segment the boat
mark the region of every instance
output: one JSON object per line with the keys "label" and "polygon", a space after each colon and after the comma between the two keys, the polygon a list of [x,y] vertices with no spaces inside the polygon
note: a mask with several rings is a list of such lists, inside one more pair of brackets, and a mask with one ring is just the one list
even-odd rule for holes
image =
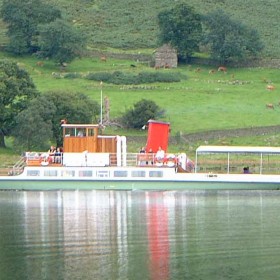
{"label": "boat", "polygon": [[[170,126],[168,122],[149,120],[147,125],[148,129],[148,135],[144,153],[128,153],[126,136],[115,135],[103,135],[103,127],[97,124],[61,124],[63,139],[63,148],[54,152],[26,152],[21,161],[14,166],[9,175],[0,176],[0,189],[5,190],[135,190],[201,190],[205,189],[220,190],[243,189],[250,190],[263,189],[278,190],[280,186],[280,148],[276,147],[215,146],[201,146],[197,148],[194,161],[190,159],[185,153],[176,154],[168,152],[168,143]],[[160,148],[164,151],[164,156],[158,159],[156,151]]]}

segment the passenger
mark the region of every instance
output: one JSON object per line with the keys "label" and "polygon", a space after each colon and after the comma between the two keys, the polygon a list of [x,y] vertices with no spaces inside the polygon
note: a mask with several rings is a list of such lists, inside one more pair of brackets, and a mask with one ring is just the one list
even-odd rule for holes
{"label": "passenger", "polygon": [[243,174],[250,174],[251,173],[248,166],[246,167],[244,167],[243,170]]}
{"label": "passenger", "polygon": [[[145,156],[143,155],[139,155],[138,157],[139,159],[138,164],[142,166],[146,164],[145,163],[143,160],[145,160]],[[141,147],[139,151],[139,154],[144,154],[145,152],[145,147]]]}
{"label": "passenger", "polygon": [[158,159],[159,161],[164,159],[165,152],[163,151],[165,150],[162,150],[161,146],[160,146],[157,152],[155,158],[156,156],[157,161]]}
{"label": "passenger", "polygon": [[55,154],[55,160],[54,158],[55,162],[56,163],[62,163],[62,153],[60,148],[57,148]]}
{"label": "passenger", "polygon": [[56,148],[53,146],[52,145],[48,151],[49,157],[49,163],[54,163],[55,159]]}
{"label": "passenger", "polygon": [[83,131],[81,130],[79,131],[77,136],[79,137],[83,137],[84,135]]}

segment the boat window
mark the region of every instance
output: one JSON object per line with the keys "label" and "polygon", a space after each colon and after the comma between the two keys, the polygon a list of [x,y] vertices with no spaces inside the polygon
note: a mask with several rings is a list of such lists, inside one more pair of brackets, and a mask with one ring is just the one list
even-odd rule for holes
{"label": "boat window", "polygon": [[92,177],[92,171],[90,170],[83,170],[79,171],[79,177]]}
{"label": "boat window", "polygon": [[61,176],[64,177],[74,177],[75,175],[75,171],[73,170],[64,170],[61,172]]}
{"label": "boat window", "polygon": [[127,177],[128,173],[127,171],[116,170],[115,172],[114,170],[114,177]]}
{"label": "boat window", "polygon": [[163,177],[163,172],[161,171],[149,171],[149,177]]}
{"label": "boat window", "polygon": [[27,176],[39,176],[40,175],[40,171],[38,170],[27,170]]}
{"label": "boat window", "polygon": [[44,176],[57,176],[57,170],[44,170]]}
{"label": "boat window", "polygon": [[145,177],[146,173],[145,171],[132,171],[131,174],[132,177]]}
{"label": "boat window", "polygon": [[92,128],[88,129],[88,136],[94,136],[94,130],[95,129]]}
{"label": "boat window", "polygon": [[106,171],[104,171],[103,169],[102,171],[98,171],[96,172],[96,176],[100,178],[101,176],[101,178],[105,177],[109,177],[109,171],[104,170]]}

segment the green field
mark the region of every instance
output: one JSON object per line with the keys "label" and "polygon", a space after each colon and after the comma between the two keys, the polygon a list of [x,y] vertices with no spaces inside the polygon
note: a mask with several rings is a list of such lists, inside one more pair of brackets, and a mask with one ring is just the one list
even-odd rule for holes
{"label": "green field", "polygon": [[[89,81],[83,78],[76,79],[54,78],[53,73],[57,73],[62,76],[68,73],[78,73],[85,76],[88,72],[107,71],[122,71],[127,72],[156,71],[173,72],[183,74],[185,78],[178,83],[160,83],[136,86],[103,84],[103,95],[109,97],[111,108],[111,119],[119,116],[142,98],[154,100],[159,106],[166,110],[166,121],[172,122],[173,133],[180,131],[184,134],[215,129],[228,129],[261,126],[278,125],[280,109],[278,104],[280,100],[279,94],[280,78],[278,69],[250,68],[235,68],[229,69],[227,74],[222,73],[208,74],[211,68],[199,66],[200,72],[195,71],[198,66],[183,65],[175,69],[165,69],[157,70],[132,60],[122,60],[110,59],[105,63],[100,62],[98,58],[85,58],[76,60],[67,67],[66,72],[61,73],[52,61],[46,61],[43,67],[36,66],[36,58],[23,58],[15,60],[30,73],[39,91],[43,92],[62,89],[68,91],[83,92],[99,102],[101,90],[99,82]],[[274,103],[274,111],[265,107],[267,103]],[[275,90],[271,91],[267,90],[268,83],[275,85]],[[131,64],[137,65],[132,69]]]}

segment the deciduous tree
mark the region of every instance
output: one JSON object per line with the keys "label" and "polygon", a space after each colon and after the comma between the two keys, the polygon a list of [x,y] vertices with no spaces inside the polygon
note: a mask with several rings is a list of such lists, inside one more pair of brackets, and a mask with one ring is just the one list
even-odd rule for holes
{"label": "deciduous tree", "polygon": [[124,113],[121,119],[122,124],[126,127],[129,128],[133,128],[137,129],[141,128],[146,124],[149,119],[156,119],[163,116],[164,112],[154,101],[150,100],[143,99],[138,102],[134,104],[133,108],[129,110]]}
{"label": "deciduous tree", "polygon": [[17,124],[12,135],[15,137],[15,144],[25,149],[44,148],[49,142],[55,142],[57,146],[62,146],[62,140],[61,119],[67,119],[69,123],[88,123],[97,122],[100,107],[98,103],[87,96],[81,93],[57,91],[42,94],[32,101],[29,107],[20,114],[17,119]]}
{"label": "deciduous tree", "polygon": [[40,31],[40,38],[39,43],[41,50],[41,54],[45,57],[52,58],[56,61],[62,65],[63,63],[67,62],[71,62],[74,58],[79,57],[82,53],[85,47],[85,38],[82,33],[71,25],[62,20],[59,19],[51,23],[41,26]]}
{"label": "deciduous tree", "polygon": [[36,52],[39,48],[37,40],[38,32],[38,25],[48,23],[56,19],[61,17],[61,12],[53,6],[44,3],[40,0],[31,0],[27,1],[17,0],[3,0],[1,10],[1,14],[3,21],[7,24],[8,30],[9,43],[7,49],[11,52],[15,54],[19,54],[30,53]]}
{"label": "deciduous tree", "polygon": [[27,108],[29,101],[38,95],[38,93],[33,82],[28,73],[28,72],[20,68],[16,63],[5,59],[0,61],[0,146],[5,148],[5,136],[10,135],[11,131],[15,124],[15,119],[18,114],[22,111]]}
{"label": "deciduous tree", "polygon": [[173,8],[159,13],[158,18],[160,32],[159,35],[159,41],[161,44],[166,43],[170,43],[173,47],[177,49],[179,57],[186,59],[190,58],[194,52],[198,51],[202,33],[202,29],[201,18],[199,14],[195,12],[194,8],[191,7],[184,3],[180,3]]}
{"label": "deciduous tree", "polygon": [[261,41],[258,33],[256,30],[252,29],[237,21],[231,19],[229,15],[225,13],[221,10],[217,10],[208,14],[204,17],[205,33],[203,43],[204,45],[208,45],[210,49],[210,53],[212,58],[221,64],[225,64],[229,62],[234,62],[243,61],[251,58],[255,58],[259,54],[263,48],[263,45]]}

